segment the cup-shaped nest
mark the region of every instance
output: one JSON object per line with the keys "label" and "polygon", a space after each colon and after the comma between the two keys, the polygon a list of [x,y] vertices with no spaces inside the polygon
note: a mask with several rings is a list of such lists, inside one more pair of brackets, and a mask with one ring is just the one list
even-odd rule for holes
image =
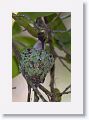
{"label": "cup-shaped nest", "polygon": [[31,80],[34,84],[39,83],[37,84],[42,83],[43,83],[47,74],[51,69],[54,63],[54,58],[52,54],[45,50],[37,50],[33,48],[34,49],[26,49],[22,52],[21,53],[21,58],[19,66],[20,70],[25,78],[27,77],[25,76],[29,76],[29,80]]}

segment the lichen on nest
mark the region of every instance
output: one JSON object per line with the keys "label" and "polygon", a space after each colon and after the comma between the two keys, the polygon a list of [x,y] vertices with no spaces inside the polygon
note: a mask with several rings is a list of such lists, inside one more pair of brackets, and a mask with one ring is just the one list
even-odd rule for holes
{"label": "lichen on nest", "polygon": [[52,54],[45,50],[37,50],[33,48],[34,49],[25,49],[25,50],[21,52],[21,58],[19,66],[20,70],[20,73],[21,71],[23,75],[23,70],[26,74],[27,72],[27,74],[33,83],[43,83],[47,74],[50,70],[52,67],[54,63],[54,58]]}

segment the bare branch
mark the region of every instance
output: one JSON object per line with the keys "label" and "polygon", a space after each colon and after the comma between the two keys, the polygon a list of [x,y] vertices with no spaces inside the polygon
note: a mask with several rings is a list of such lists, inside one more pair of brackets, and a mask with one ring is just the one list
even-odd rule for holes
{"label": "bare branch", "polygon": [[31,91],[31,87],[32,86],[28,85],[28,95],[27,102],[30,102]]}
{"label": "bare branch", "polygon": [[60,61],[65,68],[70,72],[71,72],[71,69],[69,68],[68,67],[59,56],[57,56]]}
{"label": "bare branch", "polygon": [[71,93],[71,91],[69,91],[62,94],[62,95]]}
{"label": "bare branch", "polygon": [[45,88],[45,87],[40,84],[39,83],[39,88],[48,95],[51,96],[52,96],[52,93]]}
{"label": "bare branch", "polygon": [[57,58],[58,57],[61,59],[67,61],[65,60],[67,59],[62,56],[58,56],[57,54]]}
{"label": "bare branch", "polygon": [[53,92],[52,98],[51,96],[51,101],[55,101],[54,89],[54,85],[55,79],[54,81],[55,71],[54,73],[55,69],[55,65],[54,64],[50,72],[50,78],[51,76],[50,84],[50,88],[52,94]]}
{"label": "bare branch", "polygon": [[[59,57],[55,51],[54,52],[55,56],[59,59],[63,66],[70,72],[71,72],[71,69],[69,68],[68,67],[63,61],[64,59],[65,61],[65,59],[60,57],[60,55]],[[63,60],[62,60],[62,59],[63,59]]]}
{"label": "bare branch", "polygon": [[[51,76],[50,85],[50,90],[52,94],[53,92],[52,98],[51,96],[51,101],[55,101],[54,87],[54,81],[55,83],[54,78],[55,74],[54,76],[55,72],[54,73],[55,69],[55,65],[54,64],[50,71],[50,78]],[[48,43],[49,41],[50,52],[54,55],[54,48],[52,44],[52,39],[51,32],[52,31],[48,32]],[[56,56],[54,56],[54,57],[55,57]]]}
{"label": "bare branch", "polygon": [[34,102],[38,102],[39,100],[39,98],[36,92],[34,90]]}
{"label": "bare branch", "polygon": [[47,96],[50,102],[51,99],[50,98],[52,97],[52,93],[45,88],[45,87],[40,84],[39,87]]}
{"label": "bare branch", "polygon": [[47,101],[40,92],[37,88],[33,88],[33,89],[36,93],[37,94],[38,94],[40,98],[41,98],[43,102],[47,102]]}
{"label": "bare branch", "polygon": [[72,92],[67,90],[71,88],[71,85],[69,85],[63,90],[65,91],[61,92],[61,97],[64,93],[65,94],[71,93]]}
{"label": "bare branch", "polygon": [[51,79],[50,84],[51,91],[55,90],[54,89],[54,72],[55,66],[53,66],[50,72]]}
{"label": "bare branch", "polygon": [[58,37],[56,35],[56,40],[57,38],[58,42],[62,48],[63,51],[71,57],[71,55],[67,49],[66,49],[64,45]]}
{"label": "bare branch", "polygon": [[16,89],[16,87],[12,87],[12,89]]}

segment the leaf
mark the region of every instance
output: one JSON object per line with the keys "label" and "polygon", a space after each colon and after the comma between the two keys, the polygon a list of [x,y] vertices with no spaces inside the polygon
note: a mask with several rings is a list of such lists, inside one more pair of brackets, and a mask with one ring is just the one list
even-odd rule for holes
{"label": "leaf", "polygon": [[[71,51],[71,34],[69,31],[68,33],[64,24],[62,20],[58,17],[55,19],[56,20],[52,22],[51,26],[50,26],[53,31],[59,31],[59,32],[56,32],[54,34],[54,42],[59,49],[62,49],[62,46],[63,44],[63,48],[64,46],[66,50],[67,49],[70,53]],[[63,32],[60,32],[61,31],[63,31]],[[66,31],[65,33],[64,31]],[[62,44],[61,44],[61,43],[62,43]]]}
{"label": "leaf", "polygon": [[54,13],[48,16],[46,16],[44,17],[46,24],[50,23],[57,15],[58,14]]}
{"label": "leaf", "polygon": [[14,40],[18,43],[18,48],[21,52],[24,48],[32,48],[36,42],[36,40],[34,38],[26,36],[22,36],[20,35],[15,37],[14,36]]}
{"label": "leaf", "polygon": [[16,41],[23,43],[25,46],[32,48],[30,47],[34,47],[33,46],[36,42],[36,40],[34,38],[26,36],[17,36],[15,37]]}
{"label": "leaf", "polygon": [[13,35],[17,34],[21,32],[21,28],[17,22],[14,22],[12,28],[12,35]]}
{"label": "leaf", "polygon": [[18,64],[14,55],[12,58],[12,78],[13,78],[19,74],[20,72],[19,71]]}
{"label": "leaf", "polygon": [[64,24],[60,18],[61,17],[56,17],[56,19],[52,22],[51,26],[50,26],[52,30],[66,30],[66,28]]}
{"label": "leaf", "polygon": [[33,20],[37,19],[38,17],[42,17],[47,16],[52,14],[52,12],[19,12],[18,15],[22,15],[26,16],[30,21],[30,19]]}
{"label": "leaf", "polygon": [[69,51],[70,53],[71,51],[71,37],[68,32],[64,32],[66,33],[59,33],[54,36],[54,38],[56,45],[59,49],[62,49],[63,47]]}
{"label": "leaf", "polygon": [[29,24],[28,20],[23,17],[24,16],[20,17],[19,18],[18,13],[17,15],[13,13],[12,12],[12,16],[15,21],[21,26],[25,28],[32,36],[37,37],[38,37],[38,31],[33,27]]}
{"label": "leaf", "polygon": [[[28,48],[32,48],[33,46],[36,42],[37,41],[33,38],[27,36],[23,36],[19,35],[17,36],[16,36],[13,38],[17,43],[18,50],[21,51],[24,49]],[[14,55],[14,51],[13,53],[12,58],[12,77],[13,77],[17,76],[20,72],[19,71],[18,64]]]}

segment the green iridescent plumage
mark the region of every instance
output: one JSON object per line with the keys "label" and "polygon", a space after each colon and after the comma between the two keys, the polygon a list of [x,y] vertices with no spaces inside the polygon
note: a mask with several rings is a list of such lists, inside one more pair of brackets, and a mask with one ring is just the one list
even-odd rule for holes
{"label": "green iridescent plumage", "polygon": [[34,49],[28,50],[30,49],[25,49],[21,54],[21,58],[19,67],[21,72],[23,73],[24,70],[26,74],[27,72],[27,74],[32,81],[34,83],[38,82],[39,83],[44,82],[44,80],[47,74],[50,70],[52,67],[54,63],[54,60],[53,55],[48,52],[44,50],[37,50],[33,48]]}

